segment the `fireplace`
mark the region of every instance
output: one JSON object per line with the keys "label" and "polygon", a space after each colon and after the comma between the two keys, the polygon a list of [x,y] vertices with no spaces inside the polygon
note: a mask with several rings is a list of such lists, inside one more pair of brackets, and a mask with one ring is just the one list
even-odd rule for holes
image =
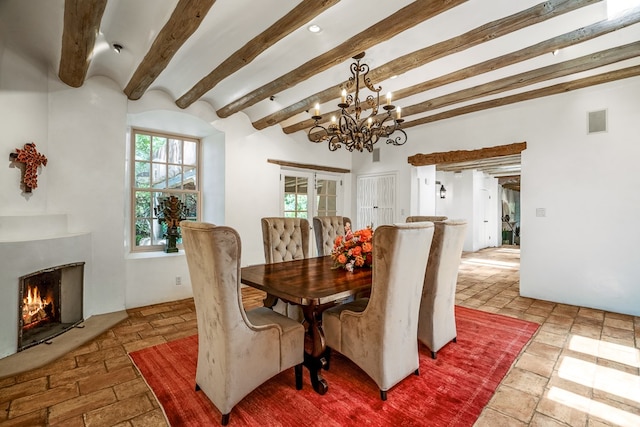
{"label": "fireplace", "polygon": [[19,281],[18,340],[18,352],[48,340],[74,327],[83,320],[83,292],[84,262],[78,262],[59,266],[42,270],[20,277]]}

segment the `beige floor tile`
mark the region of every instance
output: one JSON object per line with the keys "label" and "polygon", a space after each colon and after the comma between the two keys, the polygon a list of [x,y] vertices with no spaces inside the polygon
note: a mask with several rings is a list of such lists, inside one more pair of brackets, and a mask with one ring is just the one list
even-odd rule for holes
{"label": "beige floor tile", "polygon": [[522,422],[528,423],[533,415],[538,399],[531,394],[503,385],[497,391],[488,403],[488,407],[508,416],[516,419]]}
{"label": "beige floor tile", "polygon": [[474,427],[523,427],[527,425],[527,424],[521,421],[507,415],[501,413],[491,408],[485,408],[485,409],[474,425]]}

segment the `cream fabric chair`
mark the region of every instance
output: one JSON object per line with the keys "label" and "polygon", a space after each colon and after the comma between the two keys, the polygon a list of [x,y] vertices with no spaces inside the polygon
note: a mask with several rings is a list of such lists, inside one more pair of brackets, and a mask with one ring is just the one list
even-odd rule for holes
{"label": "cream fabric chair", "polygon": [[347,223],[351,224],[351,220],[347,217],[339,216],[317,216],[313,218],[313,226],[315,237],[317,252],[317,256],[325,256],[331,254],[336,237],[340,235],[345,235],[345,226]]}
{"label": "cream fabric chair", "polygon": [[202,390],[222,414],[222,424],[227,425],[232,408],[254,389],[278,373],[295,366],[296,389],[302,389],[302,364],[304,356],[304,328],[300,323],[279,314],[265,307],[261,307],[245,312],[240,291],[241,242],[238,233],[233,228],[198,222],[182,221],[181,226],[184,247],[192,285],[197,318],[198,348],[196,379],[196,390]]}
{"label": "cream fabric chair", "polygon": [[[263,217],[261,221],[263,240],[265,263],[273,263],[308,258],[309,256],[309,242],[310,228],[308,220],[303,218],[271,217]],[[303,320],[302,312],[299,306],[288,304],[279,300],[275,300],[270,295],[265,303],[277,312],[299,321]]]}
{"label": "cream fabric chair", "polygon": [[266,263],[272,263],[307,258],[309,257],[309,239],[310,229],[308,220],[301,218],[271,217],[266,217],[261,219],[265,260]]}
{"label": "cream fabric chair", "polygon": [[449,220],[442,222],[436,222],[433,240],[427,266],[422,294],[418,328],[418,339],[431,350],[432,358],[436,359],[436,352],[449,342],[456,341],[457,333],[455,319],[455,296],[458,273],[467,225],[466,221],[458,220]]}
{"label": "cream fabric chair", "polygon": [[446,216],[409,216],[405,219],[407,223],[418,222],[431,222],[444,221],[448,219]]}
{"label": "cream fabric chair", "polygon": [[386,400],[388,390],[413,372],[417,375],[419,366],[417,327],[420,297],[434,229],[432,223],[423,222],[411,224],[382,225],[375,229],[373,240],[373,272],[371,295],[369,299],[360,299],[330,308],[323,312],[323,326],[327,347],[343,354],[355,363],[374,380],[380,389],[381,400]]}

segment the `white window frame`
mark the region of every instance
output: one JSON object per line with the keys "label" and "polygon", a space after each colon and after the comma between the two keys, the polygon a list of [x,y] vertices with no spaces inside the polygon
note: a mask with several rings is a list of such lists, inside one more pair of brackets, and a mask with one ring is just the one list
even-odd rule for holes
{"label": "white window frame", "polygon": [[333,180],[337,181],[336,192],[336,207],[337,215],[342,215],[344,206],[344,178],[342,173],[336,173],[320,172],[297,169],[282,168],[280,175],[280,215],[284,217],[284,182],[285,176],[290,176],[303,177],[308,179],[308,183],[307,200],[308,200],[307,209],[308,221],[312,227],[312,218],[317,215],[316,186],[317,181],[322,179],[327,180]]}
{"label": "white window frame", "polygon": [[[131,128],[129,176],[130,182],[130,206],[129,210],[130,220],[130,236],[129,240],[130,250],[133,253],[148,252],[157,252],[165,250],[165,244],[149,245],[136,245],[136,224],[137,220],[136,209],[136,194],[140,192],[146,192],[153,193],[157,192],[174,195],[179,197],[186,194],[195,194],[197,198],[197,207],[196,212],[190,212],[190,219],[198,221],[201,219],[201,214],[203,205],[201,183],[201,172],[202,144],[200,139],[196,137],[140,128]],[[149,187],[136,187],[136,134],[142,134],[156,137],[193,142],[196,144],[195,179],[195,190],[166,188],[159,190],[154,190]],[[156,214],[152,211],[155,206],[151,206],[151,220],[156,226],[158,220]],[[164,162],[153,162],[156,163],[163,163],[167,165],[178,165],[178,163],[170,163],[168,159]],[[181,166],[195,166],[193,165],[184,163],[184,153],[183,153]],[[179,240],[177,247],[182,249],[182,245]]]}

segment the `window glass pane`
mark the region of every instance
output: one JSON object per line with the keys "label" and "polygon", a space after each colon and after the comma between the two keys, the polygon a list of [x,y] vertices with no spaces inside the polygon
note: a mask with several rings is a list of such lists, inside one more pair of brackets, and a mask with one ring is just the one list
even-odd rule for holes
{"label": "window glass pane", "polygon": [[284,210],[287,211],[295,211],[296,205],[295,203],[296,199],[295,194],[288,193],[290,194],[284,194]]}
{"label": "window glass pane", "polygon": [[186,219],[196,220],[197,216],[198,208],[198,194],[185,194],[185,199],[184,203],[187,210],[186,215]]}
{"label": "window glass pane", "polygon": [[135,179],[134,186],[140,188],[148,188],[150,184],[150,163],[146,162],[135,162]]}
{"label": "window glass pane", "polygon": [[298,184],[297,188],[297,192],[300,193],[304,193],[306,194],[308,190],[307,179],[305,178],[298,178],[297,183]]}
{"label": "window glass pane", "polygon": [[183,188],[189,190],[197,190],[197,178],[196,167],[192,166],[186,166],[182,169],[184,170],[183,181]]}
{"label": "window glass pane", "polygon": [[156,161],[167,162],[167,138],[155,136],[153,136],[152,140],[152,144],[153,160]]}
{"label": "window glass pane", "polygon": [[284,214],[285,217],[290,218],[295,218],[296,216],[296,212],[289,212],[285,211]]}
{"label": "window glass pane", "polygon": [[150,160],[151,150],[151,138],[149,135],[135,134],[135,160]]}
{"label": "window glass pane", "polygon": [[135,246],[147,246],[151,245],[150,233],[151,231],[151,223],[149,219],[137,219],[135,226]]}
{"label": "window glass pane", "polygon": [[322,196],[318,196],[317,199],[317,210],[319,215],[324,215],[324,213],[326,210],[326,197]]}
{"label": "window glass pane", "polygon": [[[327,197],[327,210],[335,212],[337,209],[336,201],[336,197],[334,196],[329,196],[331,197]],[[336,215],[334,214],[336,213],[332,214],[330,215]]]}
{"label": "window glass pane", "polygon": [[150,218],[152,210],[151,209],[151,193],[139,191],[135,193],[135,218]]}
{"label": "window glass pane", "polygon": [[326,183],[327,189],[326,194],[329,194],[335,196],[337,193],[337,181],[333,180],[328,180],[324,182]]}
{"label": "window glass pane", "polygon": [[168,165],[168,181],[167,188],[182,188],[182,167],[174,165]]}
{"label": "window glass pane", "polygon": [[183,163],[187,165],[197,165],[197,144],[192,141],[184,141],[184,159]]}
{"label": "window glass pane", "polygon": [[167,165],[165,164],[152,163],[152,187],[158,189],[162,189],[167,188],[166,178],[167,176]]}
{"label": "window glass pane", "polygon": [[299,211],[307,211],[307,195],[305,194],[298,194],[297,197],[297,203],[296,210]]}
{"label": "window glass pane", "polygon": [[157,220],[152,223],[152,245],[160,245],[164,246],[166,243],[165,236],[167,229],[166,223],[160,223],[159,224]]}
{"label": "window glass pane", "polygon": [[168,162],[171,163],[182,164],[182,141],[177,139],[168,139],[168,149],[169,153],[168,158]]}
{"label": "window glass pane", "polygon": [[291,177],[285,176],[284,181],[284,192],[287,193],[295,193],[296,191],[296,179],[295,177]]}

